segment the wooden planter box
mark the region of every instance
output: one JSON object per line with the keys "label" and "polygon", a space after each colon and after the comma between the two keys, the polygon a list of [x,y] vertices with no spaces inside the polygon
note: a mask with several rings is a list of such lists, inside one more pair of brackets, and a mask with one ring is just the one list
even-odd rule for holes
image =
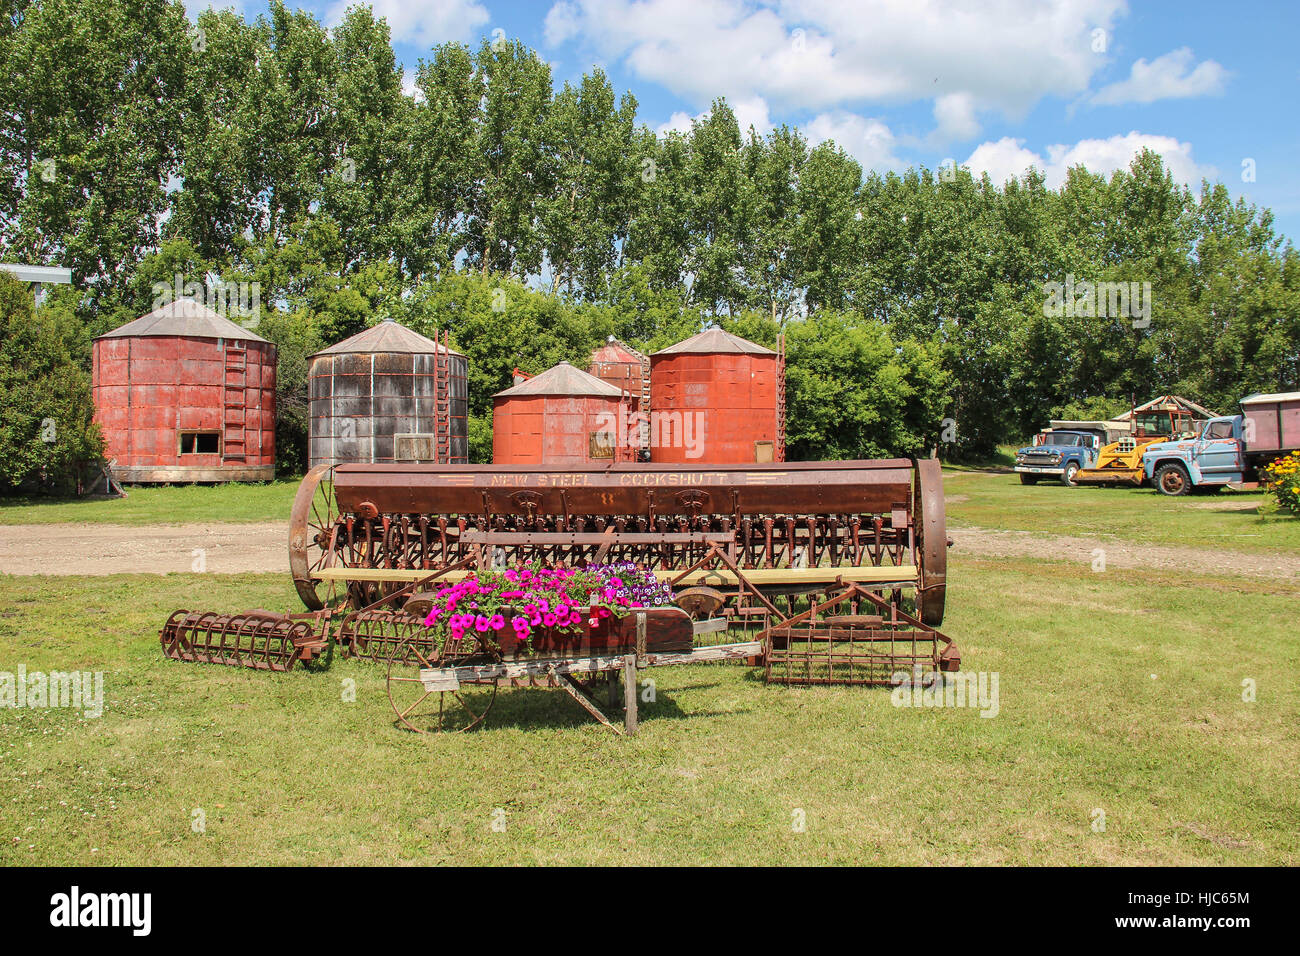
{"label": "wooden planter box", "polygon": [[577,634],[570,629],[534,627],[527,643],[517,639],[510,624],[513,615],[506,614],[507,626],[499,639],[502,655],[507,660],[535,656],[572,658],[637,653],[637,617],[644,614],[646,622],[645,649],[647,653],[669,653],[690,652],[693,647],[693,627],[691,619],[682,609],[675,607],[631,609],[622,618],[613,614],[602,619],[595,628],[588,627],[589,609],[584,609],[584,622]]}

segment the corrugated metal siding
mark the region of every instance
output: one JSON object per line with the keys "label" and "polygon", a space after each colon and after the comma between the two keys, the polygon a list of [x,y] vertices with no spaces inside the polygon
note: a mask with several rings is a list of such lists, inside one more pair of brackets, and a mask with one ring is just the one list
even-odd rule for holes
{"label": "corrugated metal siding", "polygon": [[[738,353],[661,352],[651,357],[651,462],[722,464],[771,460],[763,455],[772,453],[779,438],[777,403],[779,364],[776,353]],[[698,441],[699,457],[691,457],[682,430]],[[675,415],[693,415],[690,424],[678,425]],[[772,443],[771,448],[759,449],[759,443]]]}
{"label": "corrugated metal siding", "polygon": [[[251,469],[270,470],[260,477],[272,477],[275,463],[275,346],[261,341],[155,336],[98,338],[94,344],[93,393],[97,420],[104,436],[107,456],[122,470],[131,470],[131,480],[185,480],[176,469],[239,470],[243,479]],[[221,451],[216,454],[180,454],[180,433],[189,431],[222,433]],[[237,361],[241,371],[232,371],[227,365]],[[152,476],[147,469],[160,469]]]}
{"label": "corrugated metal siding", "polygon": [[[309,456],[311,465],[346,462],[396,463],[396,435],[436,433],[435,403],[437,384],[436,357],[431,353],[318,353],[312,361],[309,384],[311,425]],[[450,401],[449,443],[451,463],[464,463],[468,460],[467,417],[468,409],[467,358],[453,352],[446,355]]]}
{"label": "corrugated metal siding", "polygon": [[[537,464],[568,465],[613,462],[615,458],[592,459],[591,452],[591,434],[616,428],[617,418],[623,407],[620,398],[612,396],[523,395],[519,396],[499,396],[494,401],[493,438],[493,462],[497,464]],[[611,434],[611,443],[617,436]]]}

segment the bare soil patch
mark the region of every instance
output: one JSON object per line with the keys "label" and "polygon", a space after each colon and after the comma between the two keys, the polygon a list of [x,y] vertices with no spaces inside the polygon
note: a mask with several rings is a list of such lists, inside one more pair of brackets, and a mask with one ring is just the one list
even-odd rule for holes
{"label": "bare soil patch", "polygon": [[951,528],[947,531],[953,543],[949,563],[959,562],[963,556],[1038,557],[1048,560],[1074,561],[1091,565],[1100,550],[1108,568],[1175,570],[1201,574],[1234,574],[1278,580],[1300,580],[1300,558],[1291,556],[1281,558],[1265,553],[1256,554],[1222,549],[1207,549],[1148,544],[1078,536],[1046,535],[1020,531],[998,530],[975,527]]}
{"label": "bare soil patch", "polygon": [[97,576],[124,573],[166,574],[205,571],[209,573],[288,572],[287,542],[288,522],[243,524],[208,523],[167,526],[134,526],[68,523],[0,526],[0,573],[20,575],[80,575]]}

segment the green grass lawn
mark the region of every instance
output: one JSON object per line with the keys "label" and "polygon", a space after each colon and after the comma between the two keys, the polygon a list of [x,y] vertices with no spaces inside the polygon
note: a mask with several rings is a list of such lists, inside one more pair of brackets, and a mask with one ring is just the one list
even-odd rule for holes
{"label": "green grass lawn", "polygon": [[250,522],[287,521],[300,478],[265,483],[234,483],[215,485],[196,485],[130,486],[126,498],[97,497],[62,499],[26,498],[0,498],[0,518],[10,524],[42,524],[62,522],[76,522],[133,525],[180,524],[199,522]]}
{"label": "green grass lawn", "polygon": [[[284,575],[117,577],[92,580],[0,578],[0,668],[104,670],[106,710],[98,720],[61,710],[0,710],[0,862],[9,864],[496,863],[976,863],[1295,864],[1300,861],[1300,805],[1296,786],[1300,599],[1267,581],[1158,572],[1087,573],[1061,562],[992,559],[960,562],[951,572],[946,630],[964,650],[963,669],[999,673],[1000,712],[895,708],[888,689],[767,687],[744,666],[658,668],[656,703],[643,705],[640,735],[616,739],[558,690],[503,690],[485,728],[465,735],[419,736],[395,729],[378,665],[337,660],[325,672],[276,675],[165,660],[158,650],[157,629],[173,607],[294,607],[294,597]],[[1258,700],[1242,702],[1242,680],[1257,682]],[[205,814],[205,833],[191,829],[196,809]],[[806,816],[806,832],[792,832],[796,810]],[[1097,808],[1105,812],[1105,832],[1091,828]],[[356,702],[343,700],[347,680],[355,682]],[[491,828],[497,810],[504,812],[505,832]]]}
{"label": "green grass lawn", "polygon": [[1069,488],[1052,481],[1023,487],[1015,474],[993,474],[945,469],[945,490],[949,525],[1064,535],[1114,537],[1144,543],[1273,553],[1300,561],[1300,518],[1275,511],[1268,493],[1222,491],[1216,494],[1197,494],[1174,498],[1147,488],[1083,486]]}

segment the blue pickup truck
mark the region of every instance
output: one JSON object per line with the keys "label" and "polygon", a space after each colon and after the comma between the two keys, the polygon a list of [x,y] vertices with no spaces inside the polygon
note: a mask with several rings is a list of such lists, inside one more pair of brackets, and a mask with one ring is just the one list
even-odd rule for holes
{"label": "blue pickup truck", "polygon": [[1051,428],[1042,432],[1036,437],[1034,445],[1017,449],[1014,468],[1023,484],[1034,485],[1043,477],[1056,477],[1063,485],[1074,486],[1076,472],[1095,465],[1104,436],[1095,431]]}
{"label": "blue pickup truck", "polygon": [[1296,450],[1300,443],[1300,393],[1251,395],[1241,400],[1242,414],[1208,419],[1197,437],[1153,444],[1144,451],[1142,461],[1146,477],[1161,493],[1172,496],[1184,495],[1196,487],[1211,487],[1229,485],[1250,487],[1258,477],[1258,469],[1276,458]]}

